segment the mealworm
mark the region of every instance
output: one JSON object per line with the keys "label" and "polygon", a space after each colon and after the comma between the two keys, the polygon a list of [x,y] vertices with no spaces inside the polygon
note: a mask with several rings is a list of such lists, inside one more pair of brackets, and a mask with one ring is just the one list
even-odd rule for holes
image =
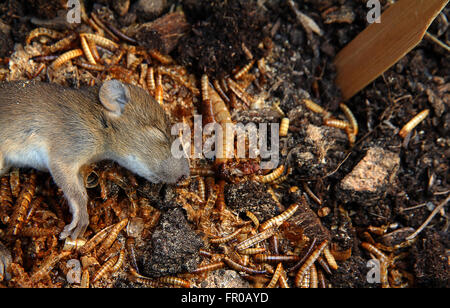
{"label": "mealworm", "polygon": [[34,283],[35,283],[41,280],[44,276],[48,274],[53,267],[62,259],[70,255],[72,253],[69,251],[64,251],[60,253],[53,252],[47,257],[36,271],[32,274],[31,279]]}
{"label": "mealworm", "polygon": [[89,284],[90,276],[88,269],[84,269],[86,270],[83,270],[81,278],[80,288],[89,288]]}
{"label": "mealworm", "polygon": [[225,267],[225,263],[223,261],[220,261],[199,267],[196,269],[190,272],[192,274],[199,274],[201,273],[213,271]]}
{"label": "mealworm", "polygon": [[300,205],[299,203],[293,203],[289,208],[279,215],[271,218],[261,224],[259,229],[262,231],[274,226],[276,227],[280,226],[283,222],[290,218],[297,210]]}
{"label": "mealworm", "polygon": [[399,132],[399,135],[403,138],[404,138],[419,124],[428,116],[430,110],[429,109],[425,109],[412,118],[409,122],[405,124]]}
{"label": "mealworm", "polygon": [[97,246],[100,242],[104,240],[108,234],[108,232],[115,226],[113,225],[112,225],[105,228],[99,232],[93,237],[89,240],[88,240],[84,246],[80,248],[80,253],[82,254],[86,254],[88,253]]}
{"label": "mealworm", "polygon": [[242,232],[242,228],[236,230],[230,234],[226,236],[218,238],[210,239],[210,242],[215,244],[219,244],[227,242],[233,239]]}
{"label": "mealworm", "polygon": [[99,35],[90,33],[82,33],[81,32],[80,37],[84,37],[89,41],[91,41],[100,46],[108,49],[112,51],[114,51],[118,49],[119,47],[119,45],[113,41]]}
{"label": "mealworm", "polygon": [[36,28],[30,32],[25,41],[27,45],[35,38],[43,35],[47,36],[53,39],[59,39],[65,36],[64,35],[64,34],[54,30],[46,28]]}
{"label": "mealworm", "polygon": [[250,268],[251,267],[244,266],[234,261],[227,256],[225,256],[223,260],[225,263],[233,269],[237,271],[240,271],[245,272],[252,275],[263,274],[267,273],[267,270],[258,270]]}
{"label": "mealworm", "polygon": [[86,41],[89,47],[89,51],[90,50],[95,61],[100,61],[100,59],[101,59],[96,46],[95,42],[91,41],[86,39]]}
{"label": "mealworm", "polygon": [[256,231],[259,227],[260,223],[258,219],[252,212],[248,211],[246,211],[246,216],[250,218],[254,224],[255,226]]}
{"label": "mealworm", "polygon": [[111,272],[115,273],[116,272],[120,269],[124,262],[125,258],[125,254],[126,250],[123,248],[122,248],[119,254],[119,256],[117,261],[111,269]]}
{"label": "mealworm", "polygon": [[282,116],[284,117],[285,115],[284,111],[280,108],[280,103],[278,100],[277,102],[272,104],[272,109],[273,109]]}
{"label": "mealworm", "polygon": [[70,251],[72,250],[77,251],[86,244],[87,241],[84,239],[78,238],[80,239],[73,240],[68,237],[65,240],[63,248],[64,251]]}
{"label": "mealworm", "polygon": [[282,263],[278,263],[278,264],[273,275],[271,280],[267,286],[267,288],[274,288],[276,285],[281,275],[283,270]]}
{"label": "mealworm", "polygon": [[94,275],[92,278],[91,283],[94,283],[103,277],[109,272],[111,271],[113,267],[117,262],[119,258],[119,256],[117,255],[113,257],[112,257],[106,261]]}
{"label": "mealworm", "polygon": [[318,288],[318,275],[316,267],[313,263],[310,268],[310,288]]}
{"label": "mealworm", "polygon": [[155,94],[154,96],[156,101],[161,105],[163,104],[163,92],[162,79],[162,75],[160,74],[158,74],[156,79],[156,83]]}
{"label": "mealworm", "polygon": [[56,52],[64,49],[68,47],[72,42],[76,40],[78,36],[77,35],[76,33],[70,33],[69,35],[64,38],[63,38],[52,45],[48,46],[43,46],[44,53],[48,55],[48,54],[52,54]]}
{"label": "mealworm", "polygon": [[164,55],[157,50],[155,49],[153,49],[149,51],[149,55],[153,58],[165,65],[167,65],[173,63],[174,61],[170,56],[166,55]]}
{"label": "mealworm", "polygon": [[279,130],[279,136],[283,137],[287,135],[289,127],[289,122],[290,122],[289,118],[286,117],[282,119],[281,122]]}
{"label": "mealworm", "polygon": [[183,287],[186,288],[190,288],[190,282],[186,280],[180,278],[168,276],[169,277],[162,277],[158,279],[158,282],[163,283],[170,284]]}
{"label": "mealworm", "polygon": [[209,196],[205,206],[203,209],[200,219],[200,223],[203,224],[209,219],[211,212],[216,202],[217,196],[217,194],[216,189],[214,190],[212,190],[210,196]]}
{"label": "mealworm", "polygon": [[266,248],[262,247],[257,247],[253,248],[249,248],[242,250],[240,250],[240,254],[247,255],[260,254],[266,251]]}
{"label": "mealworm", "polygon": [[244,75],[251,69],[255,62],[255,60],[253,60],[239,70],[234,74],[234,79],[238,80]]}
{"label": "mealworm", "polygon": [[353,114],[350,109],[346,104],[342,103],[341,102],[340,107],[344,113],[352,128],[352,134],[356,136],[358,133],[358,123],[355,116]]}
{"label": "mealworm", "polygon": [[295,255],[275,255],[261,254],[257,254],[254,256],[254,260],[261,263],[265,262],[269,263],[288,262],[294,262],[300,260],[300,257]]}
{"label": "mealworm", "polygon": [[10,173],[10,180],[9,178],[11,191],[13,197],[16,198],[17,198],[21,190],[20,179],[20,175],[19,170],[18,168],[14,168]]}
{"label": "mealworm", "polygon": [[324,240],[311,254],[305,261],[298,271],[295,277],[295,284],[298,288],[299,287],[305,276],[308,273],[311,266],[317,259],[321,253],[328,243],[328,240]]}
{"label": "mealworm", "polygon": [[202,177],[214,176],[215,174],[214,170],[212,168],[206,167],[200,167],[198,168],[190,168],[191,177],[192,176],[204,176]]}
{"label": "mealworm", "polygon": [[220,84],[220,81],[217,79],[216,78],[213,82],[214,87],[224,101],[228,104],[230,103],[230,98],[227,96],[222,87]]}
{"label": "mealworm", "polygon": [[272,172],[266,175],[262,176],[256,176],[256,180],[262,183],[268,183],[273,181],[281,176],[285,169],[285,165],[281,165]]}
{"label": "mealworm", "polygon": [[370,253],[372,253],[376,258],[380,260],[380,262],[387,262],[389,259],[383,252],[371,244],[366,242],[362,242],[361,246]]}
{"label": "mealworm", "polygon": [[309,99],[304,99],[303,102],[308,109],[316,113],[318,113],[323,114],[324,118],[327,118],[332,115],[322,107],[316,103]]}
{"label": "mealworm", "polygon": [[323,251],[323,253],[329,265],[332,269],[337,270],[338,268],[338,266],[334,257],[331,253],[329,249],[329,246],[326,246]]}
{"label": "mealworm", "polygon": [[230,78],[227,78],[226,81],[230,90],[237,96],[249,107],[254,103],[255,99],[248,93],[237,83]]}
{"label": "mealworm", "polygon": [[13,204],[12,194],[8,176],[5,176],[1,178],[0,187],[0,206],[5,207],[12,208]]}
{"label": "mealworm", "polygon": [[81,45],[85,56],[89,63],[94,64],[94,65],[97,64],[93,56],[89,46],[85,37],[84,36],[80,36]]}
{"label": "mealworm", "polygon": [[316,261],[317,261],[318,264],[324,269],[327,274],[331,274],[332,273],[328,263],[327,262],[322,256],[319,256]]}
{"label": "mealworm", "polygon": [[217,210],[221,213],[225,210],[226,206],[224,192],[224,188],[226,183],[224,180],[220,180],[217,186],[217,197],[216,204]]}
{"label": "mealworm", "polygon": [[78,61],[78,59],[75,63],[76,65],[88,70],[99,71],[103,71],[106,69],[104,65],[98,64],[93,64],[82,61]]}
{"label": "mealworm", "polygon": [[276,228],[272,227],[273,228],[268,228],[265,230],[251,237],[236,245],[236,250],[240,251],[250,247],[256,244],[269,238],[274,235]]}
{"label": "mealworm", "polygon": [[60,55],[56,60],[52,62],[51,67],[56,69],[57,68],[66,62],[74,58],[75,58],[79,57],[83,55],[83,51],[80,49],[74,49]]}
{"label": "mealworm", "polygon": [[350,123],[346,121],[341,120],[332,118],[326,118],[328,119],[324,119],[324,125],[331,127],[342,129],[350,129]]}
{"label": "mealworm", "polygon": [[214,120],[219,123],[222,127],[223,132],[222,147],[222,151],[216,151],[216,158],[215,163],[220,164],[224,163],[229,158],[233,157],[234,145],[234,134],[226,133],[230,130],[227,128],[229,123],[232,123],[230,112],[224,102],[213,88],[212,89],[209,85],[208,77],[204,74],[202,77],[202,94],[204,98],[203,102],[206,103],[210,102],[210,107],[208,108],[212,113]]}
{"label": "mealworm", "polygon": [[303,275],[301,282],[297,285],[297,287],[302,288],[309,288],[310,284],[310,277],[311,273],[310,270],[306,270],[308,271]]}
{"label": "mealworm", "polygon": [[128,224],[128,218],[125,218],[112,227],[110,232],[108,236],[105,239],[97,252],[98,257],[99,256],[106,252],[107,249],[110,248],[113,243],[116,239],[121,230]]}
{"label": "mealworm", "polygon": [[26,218],[27,212],[31,202],[35,194],[36,188],[36,175],[37,174],[33,173],[24,187],[21,191],[17,200],[14,206],[14,210],[10,218],[10,222],[7,229],[7,234],[14,235],[18,235],[21,229]]}

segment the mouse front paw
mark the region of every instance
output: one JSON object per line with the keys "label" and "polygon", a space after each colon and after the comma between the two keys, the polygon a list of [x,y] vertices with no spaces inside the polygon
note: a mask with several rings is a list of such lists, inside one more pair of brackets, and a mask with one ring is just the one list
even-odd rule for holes
{"label": "mouse front paw", "polygon": [[1,281],[6,278],[7,281],[11,278],[10,274],[7,270],[12,261],[12,259],[10,251],[0,242],[0,281]]}
{"label": "mouse front paw", "polygon": [[79,217],[75,217],[69,225],[66,225],[62,232],[60,234],[60,238],[61,240],[65,239],[69,237],[74,240],[82,236],[85,232],[89,224],[89,218],[87,213],[84,215],[80,215]]}

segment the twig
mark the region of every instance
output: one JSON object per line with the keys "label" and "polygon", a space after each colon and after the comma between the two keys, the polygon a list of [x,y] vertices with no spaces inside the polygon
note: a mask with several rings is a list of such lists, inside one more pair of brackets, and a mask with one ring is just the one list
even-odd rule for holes
{"label": "twig", "polygon": [[447,198],[436,207],[425,221],[416,231],[407,237],[406,238],[407,241],[412,239],[416,237],[430,222],[439,211],[448,203],[450,199],[450,194]]}

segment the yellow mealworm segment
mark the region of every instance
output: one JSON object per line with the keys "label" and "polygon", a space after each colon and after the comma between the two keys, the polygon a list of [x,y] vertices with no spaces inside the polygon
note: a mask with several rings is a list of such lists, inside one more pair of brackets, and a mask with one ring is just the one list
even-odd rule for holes
{"label": "yellow mealworm segment", "polygon": [[267,286],[267,288],[274,288],[276,285],[283,271],[282,263],[278,263],[278,264],[273,275],[271,280]]}
{"label": "yellow mealworm segment", "polygon": [[147,72],[147,86],[149,90],[154,91],[156,88],[155,80],[154,75],[154,68],[152,67],[150,67]]}
{"label": "yellow mealworm segment", "polygon": [[240,251],[250,247],[269,238],[275,234],[275,228],[269,228],[247,239],[240,243],[235,246],[236,250]]}
{"label": "yellow mealworm segment", "polygon": [[259,220],[258,219],[252,212],[248,211],[246,211],[246,216],[250,218],[254,224],[255,225],[255,229],[258,229],[260,224]]}
{"label": "yellow mealworm segment", "polygon": [[238,229],[232,233],[224,237],[211,239],[210,242],[215,244],[224,243],[229,241],[233,239],[242,232],[242,228]]}
{"label": "yellow mealworm segment", "polygon": [[64,53],[60,56],[53,62],[52,62],[51,66],[56,69],[57,68],[66,62],[74,58],[75,58],[79,57],[83,55],[83,50],[79,49],[75,49]]}
{"label": "yellow mealworm segment", "polygon": [[169,277],[162,277],[158,279],[158,282],[162,283],[169,284],[186,288],[190,288],[190,282],[181,278],[173,277],[167,276]]}
{"label": "yellow mealworm segment", "polygon": [[312,288],[318,288],[318,275],[316,267],[314,264],[312,264],[310,270],[310,283],[309,287]]}
{"label": "yellow mealworm segment", "polygon": [[114,226],[111,230],[110,234],[106,237],[102,244],[97,252],[98,255],[101,255],[106,252],[107,249],[111,247],[112,243],[113,244],[121,230],[125,228],[125,227],[128,223],[128,218],[125,218]]}
{"label": "yellow mealworm segment", "polygon": [[255,60],[252,60],[251,62],[246,65],[241,69],[234,74],[234,79],[238,80],[239,79],[244,75],[251,69],[255,62]]}
{"label": "yellow mealworm segment", "polygon": [[163,92],[162,79],[162,75],[160,74],[158,74],[156,80],[155,98],[155,99],[161,106],[163,103]]}
{"label": "yellow mealworm segment", "polygon": [[358,133],[358,124],[356,118],[351,111],[347,105],[341,102],[340,107],[344,113],[352,128],[352,134],[356,136]]}
{"label": "yellow mealworm segment", "polygon": [[350,123],[346,121],[330,118],[326,118],[328,119],[324,119],[324,125],[331,127],[342,129],[345,129],[350,128]]}
{"label": "yellow mealworm segment", "polygon": [[91,41],[100,46],[108,49],[114,51],[119,48],[119,45],[113,41],[110,40],[102,36],[95,34],[87,33],[84,33],[80,34],[80,37],[84,37],[89,41]]}
{"label": "yellow mealworm segment", "polygon": [[84,36],[80,36],[80,39],[83,51],[85,56],[89,63],[94,64],[94,65],[97,64],[94,58],[89,46],[85,37]]}
{"label": "yellow mealworm segment", "polygon": [[338,268],[338,266],[334,257],[331,253],[329,249],[329,246],[326,246],[323,251],[324,256],[328,263],[328,264],[332,269],[337,270]]}
{"label": "yellow mealworm segment", "polygon": [[60,39],[64,37],[65,36],[61,33],[57,31],[45,28],[37,28],[33,30],[32,30],[26,39],[26,44],[30,44],[33,39],[40,36],[47,36],[53,39]]}
{"label": "yellow mealworm segment", "polygon": [[325,247],[327,246],[328,242],[328,240],[324,240],[311,254],[305,261],[298,271],[295,277],[295,285],[299,288],[305,276],[309,274],[310,272],[310,268],[320,255]]}
{"label": "yellow mealworm segment", "polygon": [[220,261],[199,267],[196,269],[190,272],[192,274],[198,274],[213,271],[225,267],[225,263],[222,261]]}
{"label": "yellow mealworm segment", "polygon": [[272,172],[266,175],[262,176],[256,176],[256,180],[262,183],[269,183],[273,181],[281,176],[285,169],[285,165],[281,165]]}
{"label": "yellow mealworm segment", "polygon": [[290,121],[289,118],[283,118],[281,122],[279,132],[279,136],[282,137],[287,136]]}
{"label": "yellow mealworm segment", "polygon": [[430,110],[429,109],[425,109],[412,118],[407,124],[405,124],[399,132],[399,135],[403,138],[404,138],[419,124],[428,116]]}
{"label": "yellow mealworm segment", "polygon": [[322,114],[324,118],[327,118],[331,116],[331,114],[322,107],[316,103],[309,99],[303,99],[303,102],[308,109],[316,113],[318,113]]}
{"label": "yellow mealworm segment", "polygon": [[164,55],[157,50],[153,49],[149,51],[149,55],[153,58],[165,65],[167,65],[173,63],[174,61],[170,56],[166,55]]}
{"label": "yellow mealworm segment", "polygon": [[300,205],[299,203],[294,203],[285,211],[279,215],[271,218],[260,225],[260,230],[262,231],[272,227],[277,227],[281,225],[282,223],[288,219],[296,212]]}
{"label": "yellow mealworm segment", "polygon": [[380,260],[380,262],[387,262],[389,258],[382,252],[377,248],[371,244],[366,242],[362,242],[361,246],[370,253],[374,255],[376,258]]}
{"label": "yellow mealworm segment", "polygon": [[94,283],[103,277],[109,272],[111,271],[114,265],[115,264],[116,264],[119,258],[119,256],[117,255],[113,257],[112,257],[106,261],[94,275],[92,278],[91,284],[92,283]]}

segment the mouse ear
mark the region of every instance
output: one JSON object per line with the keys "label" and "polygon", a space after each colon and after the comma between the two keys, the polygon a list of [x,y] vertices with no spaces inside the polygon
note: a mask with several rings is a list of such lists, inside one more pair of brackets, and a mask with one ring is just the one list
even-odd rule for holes
{"label": "mouse ear", "polygon": [[104,82],[100,89],[99,94],[99,98],[103,106],[115,116],[120,116],[122,113],[125,106],[130,100],[130,93],[128,87],[119,81],[117,80],[110,80],[105,82]]}

